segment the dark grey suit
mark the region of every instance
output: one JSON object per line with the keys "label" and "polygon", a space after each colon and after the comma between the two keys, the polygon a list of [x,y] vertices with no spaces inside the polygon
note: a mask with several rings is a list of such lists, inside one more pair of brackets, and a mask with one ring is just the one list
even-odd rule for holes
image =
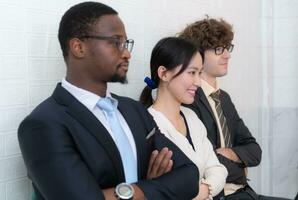
{"label": "dark grey suit", "polygon": [[[247,184],[247,180],[245,175],[244,168],[247,167],[257,166],[261,160],[261,156],[262,152],[260,147],[246,126],[243,121],[239,116],[235,107],[229,95],[225,91],[221,90],[220,93],[220,100],[224,115],[225,115],[231,136],[232,148],[239,157],[242,162],[241,164],[234,162],[230,160],[225,157],[218,154],[218,158],[221,163],[227,168],[228,172],[227,183],[243,184]],[[194,103],[188,106],[193,109],[204,124],[207,130],[209,140],[210,140],[213,145],[214,149],[220,148],[221,147],[220,143],[219,130],[213,113],[210,105],[202,89],[200,87],[196,94]]]}

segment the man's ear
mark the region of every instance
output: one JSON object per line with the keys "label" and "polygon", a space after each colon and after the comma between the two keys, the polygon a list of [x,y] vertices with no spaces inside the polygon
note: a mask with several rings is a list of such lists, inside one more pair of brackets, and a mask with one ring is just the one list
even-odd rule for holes
{"label": "man's ear", "polygon": [[167,67],[161,66],[159,66],[158,69],[157,73],[158,72],[159,79],[163,81],[169,81],[171,79],[169,71],[165,68]]}
{"label": "man's ear", "polygon": [[85,56],[86,48],[85,43],[79,39],[77,38],[73,38],[69,40],[69,52],[75,57],[79,58],[83,58]]}

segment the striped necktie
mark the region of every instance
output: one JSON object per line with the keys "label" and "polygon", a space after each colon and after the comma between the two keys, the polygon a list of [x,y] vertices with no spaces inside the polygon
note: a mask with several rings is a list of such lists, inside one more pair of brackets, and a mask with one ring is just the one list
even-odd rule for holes
{"label": "striped necktie", "polygon": [[230,135],[229,129],[227,125],[226,117],[224,115],[221,104],[219,96],[220,94],[220,90],[218,90],[215,92],[210,94],[210,97],[214,100],[215,104],[216,111],[218,115],[219,120],[222,131],[224,141],[225,145],[225,147],[232,147]]}

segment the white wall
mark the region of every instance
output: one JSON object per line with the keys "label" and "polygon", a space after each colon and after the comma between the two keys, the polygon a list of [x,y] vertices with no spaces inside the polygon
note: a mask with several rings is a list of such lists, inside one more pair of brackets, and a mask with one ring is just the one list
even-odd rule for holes
{"label": "white wall", "polygon": [[262,26],[264,35],[262,43],[263,47],[263,88],[265,88],[263,95],[263,105],[262,109],[263,117],[263,124],[262,141],[263,151],[262,184],[262,190],[269,194],[287,196],[293,198],[298,191],[298,145],[297,147],[298,137],[297,133],[298,127],[298,103],[297,99],[298,95],[298,72],[297,68],[298,60],[298,15],[297,11],[298,7],[298,0],[285,0],[281,1],[275,0],[264,0],[263,5]]}
{"label": "white wall", "polygon": [[[142,80],[149,71],[149,62],[151,50],[154,44],[162,37],[176,34],[187,24],[208,14],[212,17],[223,17],[233,24],[236,33],[234,42],[235,48],[233,53],[228,77],[220,81],[222,85],[230,93],[239,112],[254,135],[265,150],[261,167],[250,169],[251,184],[259,192],[292,197],[298,188],[297,157],[297,148],[289,146],[278,153],[279,157],[285,157],[296,152],[296,157],[291,157],[290,164],[278,165],[274,154],[276,147],[270,141],[280,141],[277,135],[268,136],[273,127],[272,112],[268,112],[267,102],[273,102],[272,97],[277,105],[280,100],[289,104],[284,104],[289,109],[286,113],[290,113],[293,119],[297,121],[297,101],[287,98],[288,93],[283,90],[284,86],[289,91],[297,91],[297,53],[297,39],[297,19],[292,4],[297,9],[297,4],[290,0],[285,1],[290,7],[283,7],[282,12],[276,19],[266,14],[268,5],[273,5],[273,0],[263,3],[258,0],[188,0],[184,1],[172,0],[128,0],[124,1],[107,0],[103,1],[118,11],[126,26],[128,37],[135,39],[135,45],[128,75],[129,85],[110,84],[112,91],[124,95],[137,98],[144,85]],[[0,200],[27,200],[30,192],[30,184],[26,177],[26,170],[24,166],[18,145],[16,132],[20,122],[35,106],[52,93],[56,83],[64,77],[65,69],[56,35],[60,18],[65,11],[72,5],[82,1],[68,0],[53,0],[49,1],[33,0],[20,1],[16,0],[0,0],[0,129]],[[273,46],[267,42],[268,37],[272,32],[285,29],[291,29],[280,33],[291,37],[285,37],[285,51],[281,51],[277,42],[274,54],[283,55],[279,60],[273,54]],[[282,141],[288,142],[298,137],[294,133],[297,129],[297,123],[291,121],[284,129],[289,129]],[[277,178],[274,182],[269,182],[276,173],[276,168],[282,178],[289,168],[293,175],[290,181],[284,180],[282,187],[274,186],[281,179]],[[288,79],[276,76],[268,76],[272,73],[268,63],[273,63],[279,75],[285,72],[279,66],[290,70],[285,75]],[[268,91],[274,82],[284,84],[273,88],[281,88],[281,90]],[[271,30],[269,25],[275,20],[281,27],[277,29]],[[287,9],[293,9],[292,16],[287,16]],[[277,3],[280,1],[274,1],[276,7],[283,6]],[[276,113],[274,119],[278,118],[278,113]],[[297,100],[297,92],[294,94]],[[275,37],[276,42],[280,41]]]}

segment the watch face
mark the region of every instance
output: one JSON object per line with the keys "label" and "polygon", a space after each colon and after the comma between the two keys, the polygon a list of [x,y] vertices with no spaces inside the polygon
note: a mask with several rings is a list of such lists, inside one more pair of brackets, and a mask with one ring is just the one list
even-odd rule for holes
{"label": "watch face", "polygon": [[133,187],[129,184],[125,183],[122,183],[118,185],[117,186],[115,190],[116,194],[118,199],[126,199],[124,200],[132,199],[133,195],[134,195],[134,191]]}
{"label": "watch face", "polygon": [[131,186],[127,185],[121,185],[121,187],[119,187],[119,191],[118,189],[119,195],[127,197],[129,197],[133,195],[132,191],[133,192],[131,188]]}

